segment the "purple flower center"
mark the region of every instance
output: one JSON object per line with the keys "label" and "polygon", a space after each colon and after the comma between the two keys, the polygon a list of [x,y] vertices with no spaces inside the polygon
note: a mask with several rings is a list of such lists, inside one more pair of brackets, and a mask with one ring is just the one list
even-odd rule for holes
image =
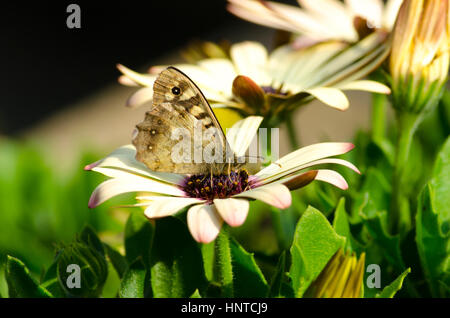
{"label": "purple flower center", "polygon": [[268,94],[268,93],[277,95],[281,95],[285,96],[289,94],[286,92],[281,91],[281,87],[280,89],[275,89],[274,87],[268,86],[261,86],[261,87],[264,92],[264,93]]}
{"label": "purple flower center", "polygon": [[245,170],[241,170],[237,171],[231,171],[229,175],[225,173],[217,175],[193,175],[185,178],[181,186],[182,190],[190,197],[202,199],[209,201],[216,199],[228,198],[233,195],[243,192],[252,188],[252,184],[251,179],[249,182],[249,173]]}

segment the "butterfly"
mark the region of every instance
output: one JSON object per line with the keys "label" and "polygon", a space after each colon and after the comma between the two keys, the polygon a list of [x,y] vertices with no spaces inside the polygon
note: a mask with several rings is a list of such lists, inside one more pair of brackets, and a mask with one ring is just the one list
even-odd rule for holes
{"label": "butterfly", "polygon": [[[147,112],[144,120],[136,126],[137,132],[132,142],[136,149],[136,159],[154,171],[188,174],[194,174],[221,173],[227,165],[229,170],[235,168],[238,164],[235,156],[232,152],[221,126],[204,95],[194,82],[186,75],[175,67],[169,67],[160,73],[153,85],[153,102],[152,109]],[[201,155],[209,151],[214,160],[195,160],[196,155]],[[174,156],[179,154],[181,139],[188,142],[181,148],[186,156],[174,161]],[[193,139],[199,131],[203,137],[198,140]]]}

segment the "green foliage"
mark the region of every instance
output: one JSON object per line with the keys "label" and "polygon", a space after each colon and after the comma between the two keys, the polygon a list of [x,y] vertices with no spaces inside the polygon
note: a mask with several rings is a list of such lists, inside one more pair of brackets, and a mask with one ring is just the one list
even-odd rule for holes
{"label": "green foliage", "polygon": [[130,215],[127,221],[125,228],[125,239],[124,243],[125,247],[125,255],[128,262],[131,263],[140,256],[146,267],[150,267],[150,254],[152,250],[153,239],[155,230],[153,226],[145,217],[142,212],[138,211],[133,211]]}
{"label": "green foliage", "polygon": [[6,271],[9,293],[9,297],[20,298],[45,298],[52,297],[51,293],[43,287],[38,284],[30,275],[29,271],[26,267],[23,262],[13,257],[8,256],[7,263],[7,267]]}
{"label": "green foliage", "polygon": [[203,267],[202,258],[199,246],[193,239],[184,223],[177,219],[172,217],[167,217],[156,221],[154,241],[151,253],[151,284],[154,297],[188,297],[193,294],[197,288],[202,289],[206,283]]}
{"label": "green foliage", "polygon": [[380,293],[376,295],[376,298],[393,298],[395,295],[402,287],[403,282],[407,275],[410,273],[411,269],[409,268],[406,270],[397,278],[390,284],[383,289]]}
{"label": "green foliage", "polygon": [[[259,201],[251,202],[250,212],[243,226],[236,228],[224,227],[215,241],[209,244],[200,244],[194,241],[181,215],[149,221],[140,209],[111,208],[132,196],[113,199],[93,210],[86,208],[91,191],[104,179],[96,174],[82,171],[84,165],[96,160],[100,156],[85,155],[76,169],[61,176],[35,148],[7,141],[0,143],[0,189],[2,196],[0,203],[0,296],[5,297],[219,297],[303,297],[310,286],[317,279],[340,247],[359,256],[366,254],[365,270],[368,264],[378,264],[381,269],[381,288],[368,288],[364,281],[364,297],[450,297],[450,269],[450,142],[448,136],[448,110],[445,101],[425,121],[412,145],[411,156],[406,167],[406,199],[411,223],[405,232],[397,232],[391,225],[392,217],[393,167],[395,160],[395,130],[391,129],[388,136],[378,135],[376,139],[363,132],[357,134],[354,141],[356,149],[341,157],[354,163],[361,171],[361,176],[344,167],[333,168],[343,175],[349,184],[349,190],[343,191],[323,182],[315,182],[293,193],[292,207],[282,211],[271,208]],[[82,283],[81,289],[67,287],[69,264],[80,264]]]}
{"label": "green foliage", "polygon": [[[57,258],[57,276],[61,287],[68,296],[77,297],[96,297],[100,295],[104,284],[106,282],[108,271],[108,266],[105,257],[103,245],[91,228],[86,227],[75,241],[61,249]],[[81,284],[80,288],[69,286],[69,281],[73,272],[70,268],[75,265],[81,269],[79,273]]]}
{"label": "green foliage", "polygon": [[341,198],[336,209],[333,222],[333,228],[337,234],[346,238],[345,246],[347,250],[356,252],[359,254],[364,251],[364,246],[355,239],[352,234],[351,231],[347,213],[345,207],[345,198]]}
{"label": "green foliage", "polygon": [[433,177],[422,191],[420,196],[416,218],[416,238],[417,246],[423,270],[428,283],[432,297],[448,297],[450,293],[448,286],[450,286],[450,236],[449,221],[450,211],[449,207],[450,201],[449,196],[450,186],[448,182],[450,175],[450,168],[448,164],[450,155],[450,139],[448,139],[437,159],[435,166]]}
{"label": "green foliage", "polygon": [[141,298],[145,297],[145,292],[146,278],[147,270],[145,264],[140,257],[133,262],[125,272],[121,282],[119,294],[121,298]]}
{"label": "green foliage", "polygon": [[289,273],[289,275],[292,280],[292,285],[296,296],[301,297],[313,280],[318,276],[329,260],[334,255],[337,250],[345,244],[345,239],[336,233],[321,212],[312,207],[309,207],[303,214],[297,225],[293,243],[290,250],[292,257],[292,264]]}

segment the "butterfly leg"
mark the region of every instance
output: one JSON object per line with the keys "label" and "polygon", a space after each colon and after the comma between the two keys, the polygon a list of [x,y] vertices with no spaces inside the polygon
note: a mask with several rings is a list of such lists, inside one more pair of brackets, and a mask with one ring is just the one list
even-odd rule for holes
{"label": "butterfly leg", "polygon": [[214,168],[210,167],[210,184],[212,190],[213,188],[213,169]]}

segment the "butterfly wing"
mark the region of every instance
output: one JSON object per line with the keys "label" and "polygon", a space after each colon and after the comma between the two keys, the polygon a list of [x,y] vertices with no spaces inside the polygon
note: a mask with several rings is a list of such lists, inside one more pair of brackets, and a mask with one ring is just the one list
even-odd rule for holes
{"label": "butterfly wing", "polygon": [[[204,150],[212,147],[221,150],[218,154],[221,162],[225,162],[227,145],[226,139],[222,129],[205,97],[200,90],[184,73],[173,67],[170,67],[160,73],[153,86],[153,107],[151,111],[147,112],[145,120],[136,126],[138,132],[133,141],[137,151],[136,158],[154,171],[158,171],[189,174],[202,174],[218,167],[216,163],[203,160]],[[207,134],[209,140],[205,140],[204,136],[206,131],[213,131],[215,134]],[[181,161],[179,154],[183,154]],[[201,157],[199,161],[199,152]]]}

